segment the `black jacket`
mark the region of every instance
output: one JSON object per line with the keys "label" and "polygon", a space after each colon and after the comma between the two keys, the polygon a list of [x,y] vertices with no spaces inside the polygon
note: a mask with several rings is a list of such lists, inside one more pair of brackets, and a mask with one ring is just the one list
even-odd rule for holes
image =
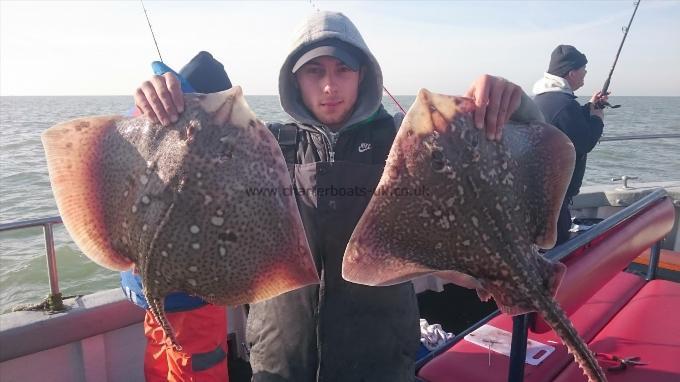
{"label": "black jacket", "polygon": [[[389,152],[398,128],[393,119],[382,107],[367,120],[350,127],[336,138],[320,132],[319,128],[301,124],[289,124],[288,126],[297,126],[296,134],[292,136],[281,136],[281,134],[290,134],[290,130],[282,129],[283,125],[274,123],[267,125],[279,142],[289,164],[300,164],[324,161],[331,161],[331,150],[333,154],[333,161],[347,161],[366,164],[383,164]],[[285,146],[294,146],[292,151]]]}
{"label": "black jacket", "polygon": [[594,147],[602,135],[604,125],[602,119],[596,116],[590,115],[589,104],[581,105],[575,100],[576,96],[563,92],[547,92],[536,95],[534,100],[544,116],[547,122],[557,127],[569,137],[575,146],[576,158],[574,170],[566,195],[567,200],[578,194],[581,186],[585,171],[587,155]]}
{"label": "black jacket", "polygon": [[288,164],[296,194],[296,199],[307,237],[320,278],[320,284],[307,286],[250,306],[246,334],[254,382],[409,382],[414,380],[416,355],[419,345],[418,307],[413,285],[408,282],[390,286],[373,287],[347,282],[341,276],[342,259],[347,243],[379,180],[396,133],[396,121],[381,108],[361,123],[343,128],[339,134],[333,134],[321,127],[299,123],[269,124],[269,128],[277,139]]}

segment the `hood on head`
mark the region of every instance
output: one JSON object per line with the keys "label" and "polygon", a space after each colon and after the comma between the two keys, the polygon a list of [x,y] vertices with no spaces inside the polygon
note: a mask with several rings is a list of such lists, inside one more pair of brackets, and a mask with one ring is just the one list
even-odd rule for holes
{"label": "hood on head", "polygon": [[343,41],[359,49],[365,56],[364,64],[365,68],[365,74],[359,89],[359,93],[353,113],[345,123],[342,128],[361,122],[377,111],[381,105],[383,84],[381,69],[377,61],[368,48],[361,35],[350,19],[340,12],[320,11],[313,14],[299,27],[294,36],[293,44],[281,68],[279,76],[279,93],[281,106],[292,118],[299,122],[312,125],[319,125],[320,123],[304,105],[295,80],[292,70],[302,51],[306,50],[311,45],[316,45],[321,41],[328,39],[335,39]]}
{"label": "hood on head", "polygon": [[539,79],[533,86],[532,91],[534,95],[538,95],[543,93],[552,92],[561,92],[573,95],[574,93],[567,81],[564,78],[545,72],[543,78]]}

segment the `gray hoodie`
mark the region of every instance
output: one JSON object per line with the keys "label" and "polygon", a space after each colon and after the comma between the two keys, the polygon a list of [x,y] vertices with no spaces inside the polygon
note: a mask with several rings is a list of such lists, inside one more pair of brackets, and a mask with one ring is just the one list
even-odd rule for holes
{"label": "gray hoodie", "polygon": [[309,45],[325,39],[334,38],[344,41],[360,49],[366,56],[366,74],[360,86],[358,98],[352,116],[343,124],[342,129],[364,120],[377,111],[381,104],[383,84],[382,71],[376,59],[372,54],[355,25],[344,14],[337,12],[321,11],[315,13],[300,26],[296,32],[290,51],[281,68],[279,76],[279,92],[281,105],[284,111],[299,123],[314,125],[320,125],[320,123],[303,104],[301,98],[292,69],[296,59],[304,48]]}

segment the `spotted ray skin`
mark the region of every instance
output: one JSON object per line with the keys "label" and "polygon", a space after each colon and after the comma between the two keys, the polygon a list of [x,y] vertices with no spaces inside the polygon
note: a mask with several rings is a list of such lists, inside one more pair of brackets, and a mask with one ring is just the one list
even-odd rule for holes
{"label": "spotted ray skin", "polygon": [[[553,247],[556,237],[556,221],[573,169],[574,149],[569,139],[556,128],[540,122],[506,124],[501,144],[487,140],[482,131],[475,128],[472,116],[474,105],[470,99],[435,94],[423,89],[407,114],[394,142],[378,188],[352,235],[343,259],[343,277],[349,281],[374,286],[396,284],[424,274],[435,273],[460,285],[476,289],[482,301],[493,297],[502,312],[513,315],[534,311],[541,313],[561,338],[591,381],[605,381],[604,372],[553,297],[565,269],[563,264],[550,262],[539,254],[538,247]],[[403,190],[425,189],[425,196],[408,196]]]}
{"label": "spotted ray skin", "polygon": [[65,226],[81,250],[96,263],[113,270],[126,270],[133,267],[141,273],[150,309],[173,345],[179,347],[164,312],[163,301],[169,293],[179,291],[198,296],[216,305],[234,305],[255,302],[319,281],[295,201],[290,193],[257,194],[257,190],[288,189],[291,184],[285,161],[276,140],[249,108],[238,86],[227,91],[208,95],[190,94],[185,97],[185,110],[177,122],[168,127],[152,123],[147,118],[101,117],[83,118],[60,124],[45,131],[42,136],[53,192]]}

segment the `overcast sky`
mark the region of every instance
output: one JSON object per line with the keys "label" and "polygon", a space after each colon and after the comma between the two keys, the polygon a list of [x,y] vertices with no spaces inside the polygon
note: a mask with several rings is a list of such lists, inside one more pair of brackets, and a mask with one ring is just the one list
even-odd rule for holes
{"label": "overcast sky", "polygon": [[[351,18],[382,65],[386,89],[394,94],[411,95],[424,86],[439,93],[462,94],[477,75],[488,73],[507,77],[528,91],[547,68],[550,53],[557,44],[572,44],[588,56],[586,84],[577,94],[589,95],[601,87],[611,66],[633,8],[633,0],[619,1],[583,1],[467,2],[373,1],[367,2],[313,1],[319,9],[341,11]],[[33,2],[0,0],[0,95],[128,95],[150,75],[150,62],[158,58],[140,1],[88,2]],[[244,2],[230,1],[147,1],[145,3],[165,63],[178,70],[200,50],[207,50],[224,63],[232,82],[242,86],[246,94],[276,94],[278,70],[287,52],[292,31],[313,9],[309,1]],[[616,95],[649,95],[680,96],[680,1],[642,0],[615,71],[610,90]]]}

